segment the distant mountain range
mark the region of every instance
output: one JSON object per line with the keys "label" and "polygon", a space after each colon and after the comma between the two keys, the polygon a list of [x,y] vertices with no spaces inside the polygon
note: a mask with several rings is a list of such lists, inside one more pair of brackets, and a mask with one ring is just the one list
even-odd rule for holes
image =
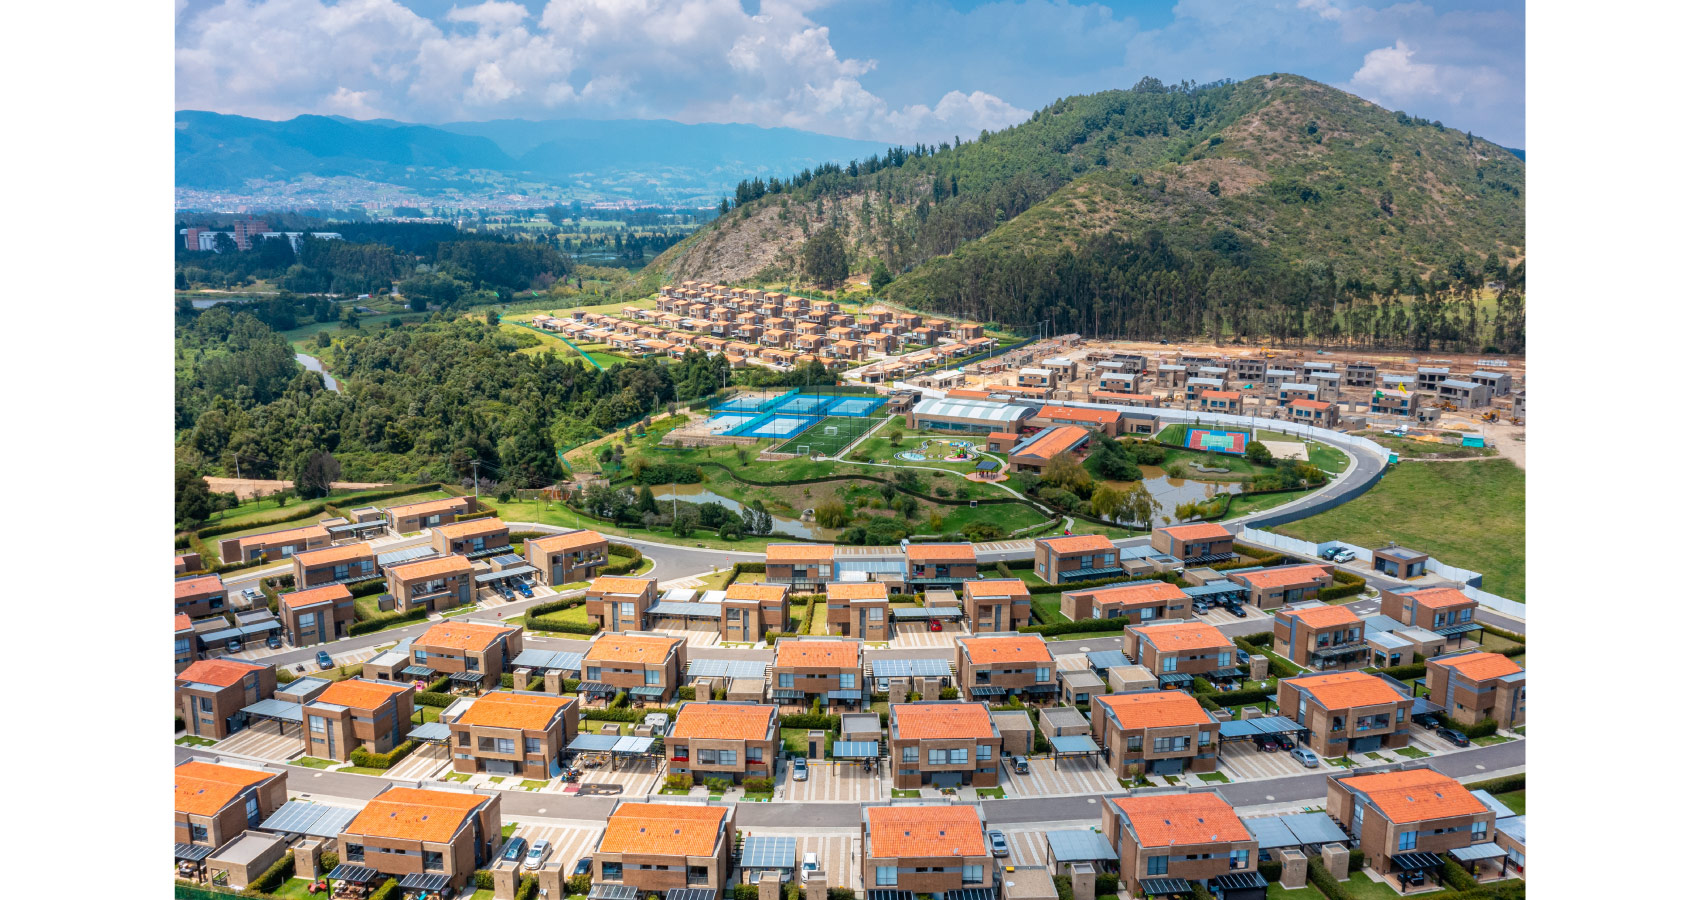
{"label": "distant mountain range", "polygon": [[353,178],[428,192],[439,189],[544,186],[592,197],[617,197],[656,202],[713,202],[743,179],[759,175],[784,177],[828,161],[843,162],[887,151],[887,143],[847,139],[792,129],[732,124],[686,124],[663,120],[561,120],[537,122],[516,119],[431,125],[307,115],[281,122],[186,109],[176,114],[176,166],[178,187],[219,191],[239,191],[255,182],[288,182],[305,177]]}

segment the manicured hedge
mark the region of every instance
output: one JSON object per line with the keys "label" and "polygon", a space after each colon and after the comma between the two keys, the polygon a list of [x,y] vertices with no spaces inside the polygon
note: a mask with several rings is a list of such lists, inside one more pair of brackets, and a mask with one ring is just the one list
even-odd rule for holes
{"label": "manicured hedge", "polygon": [[1397,666],[1371,669],[1373,673],[1386,675],[1399,680],[1424,677],[1428,668],[1422,662]]}
{"label": "manicured hedge", "polygon": [[440,708],[446,707],[452,704],[456,698],[449,694],[430,691],[424,691],[415,693],[414,700],[415,706],[428,706]]}
{"label": "manicured hedge", "polygon": [[395,624],[424,621],[429,617],[430,610],[424,606],[405,613],[393,613],[377,616],[367,620],[355,623],[349,627],[350,636],[357,636],[377,632]]}
{"label": "manicured hedge", "polygon": [[796,728],[837,731],[840,727],[839,717],[835,715],[806,713],[796,713],[778,717],[780,726],[784,728]]}
{"label": "manicured hedge", "polygon": [[416,743],[411,740],[405,740],[390,751],[382,754],[369,752],[363,747],[354,749],[350,755],[351,761],[357,766],[381,769],[388,769],[415,749]]}
{"label": "manicured hedge", "polygon": [[1499,778],[1486,780],[1467,784],[1466,787],[1471,790],[1485,790],[1493,795],[1526,789],[1526,777],[1523,773]]}
{"label": "manicured hedge", "polygon": [[293,853],[287,853],[249,884],[248,890],[270,894],[295,874],[295,861]]}
{"label": "manicured hedge", "polygon": [[386,585],[386,580],[379,578],[353,584],[348,587],[351,595],[355,597],[367,596],[384,592]]}
{"label": "manicured hedge", "polygon": [[1064,634],[1087,633],[1122,632],[1128,623],[1126,616],[1107,619],[1090,619],[1075,621],[1064,621],[1042,625],[1023,626],[1017,630],[1022,633],[1030,633],[1051,636]]}
{"label": "manicured hedge", "polygon": [[1254,647],[1267,647],[1273,645],[1274,636],[1273,632],[1262,632],[1235,639],[1237,643],[1243,643],[1247,646],[1242,649]]}
{"label": "manicured hedge", "polygon": [[1283,868],[1283,864],[1279,861],[1272,860],[1257,863],[1257,867],[1258,873],[1270,883],[1275,884],[1279,882]]}
{"label": "manicured hedge", "polygon": [[1479,738],[1491,736],[1498,731],[1498,722],[1492,718],[1484,720],[1472,725],[1468,725],[1447,715],[1442,715],[1443,726],[1463,733],[1468,738]]}
{"label": "manicured hedge", "polygon": [[1325,601],[1355,596],[1364,590],[1366,582],[1364,578],[1352,572],[1340,569],[1335,569],[1333,576],[1334,585],[1320,589],[1318,593],[1319,599]]}

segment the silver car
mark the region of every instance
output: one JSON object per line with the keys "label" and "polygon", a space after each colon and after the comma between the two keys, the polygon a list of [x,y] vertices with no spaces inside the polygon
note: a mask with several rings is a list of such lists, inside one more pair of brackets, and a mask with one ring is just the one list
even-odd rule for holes
{"label": "silver car", "polygon": [[806,781],[808,778],[807,760],[802,757],[795,757],[793,760],[793,781]]}
{"label": "silver car", "polygon": [[550,849],[550,842],[546,840],[541,840],[534,843],[525,858],[524,868],[530,870],[536,870],[547,860]]}
{"label": "silver car", "polygon": [[1319,759],[1316,753],[1306,747],[1300,746],[1296,746],[1290,751],[1290,755],[1303,766],[1307,768],[1315,768],[1319,766]]}

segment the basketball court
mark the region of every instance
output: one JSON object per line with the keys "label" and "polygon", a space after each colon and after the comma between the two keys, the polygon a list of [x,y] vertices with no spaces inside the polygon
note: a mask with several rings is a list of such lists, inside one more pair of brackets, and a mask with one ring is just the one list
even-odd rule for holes
{"label": "basketball court", "polygon": [[1242,431],[1189,428],[1186,434],[1185,446],[1190,449],[1239,455],[1244,454],[1246,445],[1251,438],[1247,432]]}

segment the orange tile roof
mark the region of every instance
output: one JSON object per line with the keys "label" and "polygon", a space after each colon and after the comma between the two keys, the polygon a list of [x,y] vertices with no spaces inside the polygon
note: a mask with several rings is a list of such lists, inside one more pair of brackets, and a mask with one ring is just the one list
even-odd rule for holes
{"label": "orange tile roof", "polygon": [[607,543],[607,538],[599,533],[589,530],[579,530],[565,533],[530,539],[526,541],[527,548],[536,548],[547,553],[593,546]]}
{"label": "orange tile roof", "polygon": [[491,798],[478,794],[396,787],[392,787],[370,801],[344,829],[345,834],[439,843],[450,842],[469,814]]}
{"label": "orange tile roof", "polygon": [[1075,408],[1049,404],[1041,407],[1036,418],[1060,419],[1066,421],[1084,421],[1102,425],[1117,420],[1120,415],[1119,411],[1084,408]]}
{"label": "orange tile roof", "polygon": [[875,806],[866,808],[868,839],[867,855],[874,858],[897,858],[978,857],[987,855],[984,831],[977,810],[969,806],[936,806],[914,807]]}
{"label": "orange tile roof", "polygon": [[833,557],[833,546],[828,544],[768,544],[766,554],[766,561],[770,563],[791,562],[830,562]]}
{"label": "orange tile roof", "polygon": [[1473,652],[1455,656],[1430,660],[1436,665],[1452,669],[1464,677],[1473,681],[1480,682],[1502,677],[1524,671],[1522,667],[1500,653]]}
{"label": "orange tile roof", "polygon": [[1477,605],[1477,602],[1457,589],[1449,587],[1436,587],[1410,592],[1406,594],[1419,604],[1434,609],[1444,608],[1461,605]]}
{"label": "orange tile roof", "polygon": [[177,613],[175,616],[175,631],[191,630],[193,626],[190,617],[184,613]]}
{"label": "orange tile roof", "polygon": [[[954,388],[946,392],[946,397],[951,398],[978,399],[985,399],[992,395],[993,391],[959,388]],[[1003,432],[991,435],[993,437],[1000,437]]]}
{"label": "orange tile roof", "polygon": [[179,682],[193,682],[211,685],[218,687],[227,687],[237,684],[246,676],[265,668],[261,665],[233,659],[205,659],[193,663],[175,676]]}
{"label": "orange tile roof", "polygon": [[672,737],[689,738],[705,738],[750,741],[759,741],[768,737],[777,715],[777,708],[769,705],[719,702],[688,702],[682,705],[668,734]]}
{"label": "orange tile roof", "polygon": [[586,655],[585,662],[628,662],[646,664],[664,663],[676,644],[682,643],[680,639],[666,637],[605,633],[598,636],[592,643]]}
{"label": "orange tile roof", "polygon": [[1125,730],[1176,727],[1191,725],[1208,725],[1216,722],[1190,693],[1178,690],[1108,694],[1097,696],[1096,701],[1102,703],[1115,715],[1118,722]]}
{"label": "orange tile roof", "polygon": [[1187,595],[1176,586],[1168,582],[1153,579],[1145,582],[1108,588],[1092,589],[1076,592],[1065,592],[1087,594],[1102,604],[1135,604],[1162,603],[1176,599],[1185,599]]}
{"label": "orange tile roof", "polygon": [[912,561],[919,560],[933,561],[964,562],[972,563],[976,561],[973,545],[969,543],[912,543],[906,547],[906,558]]}
{"label": "orange tile roof", "polygon": [[829,600],[846,600],[889,599],[889,590],[885,584],[876,582],[834,582],[826,584],[826,595]]}
{"label": "orange tile roof", "polygon": [[1123,798],[1110,801],[1126,815],[1139,845],[1143,847],[1176,846],[1251,840],[1251,836],[1230,805],[1214,792]]}
{"label": "orange tile roof", "polygon": [[292,557],[305,567],[324,565],[353,560],[374,555],[370,544],[363,542],[297,553]]}
{"label": "orange tile roof", "polygon": [[235,800],[245,789],[282,774],[196,761],[190,761],[177,766],[174,771],[175,812],[201,816],[212,816]]}
{"label": "orange tile roof", "polygon": [[325,602],[333,602],[352,598],[352,594],[345,584],[334,584],[280,595],[278,599],[281,604],[292,609],[296,609]]}
{"label": "orange tile roof", "polygon": [[495,530],[507,530],[507,525],[497,516],[486,516],[481,518],[465,520],[437,526],[434,532],[453,538],[457,538],[488,533]]}
{"label": "orange tile roof", "polygon": [[570,697],[519,694],[508,691],[493,691],[483,695],[464,711],[455,724],[486,727],[496,727],[536,731],[545,730],[559,710],[573,703],[574,699]]}
{"label": "orange tile roof", "polygon": [[1408,824],[1428,820],[1472,815],[1487,812],[1487,807],[1458,781],[1427,767],[1401,771],[1393,771],[1340,779],[1342,785],[1363,793],[1393,824]]}
{"label": "orange tile roof", "polygon": [[1361,618],[1349,608],[1343,605],[1339,606],[1324,605],[1293,610],[1291,614],[1300,621],[1314,629],[1344,626],[1361,623]]}
{"label": "orange tile roof", "polygon": [[976,664],[1011,662],[1026,663],[1038,662],[1049,663],[1054,659],[1043,638],[1036,635],[1023,635],[1014,637],[963,638],[959,640],[970,662]]}
{"label": "orange tile roof", "polygon": [[989,434],[989,438],[1000,440],[1015,440],[1019,438],[1019,434],[1012,432],[993,432]]}
{"label": "orange tile roof", "polygon": [[312,701],[365,710],[375,710],[395,695],[411,691],[411,686],[402,683],[371,681],[363,679],[350,679],[332,683]]}
{"label": "orange tile roof", "polygon": [[1160,652],[1207,649],[1232,646],[1231,640],[1215,627],[1207,624],[1183,622],[1131,628],[1134,633],[1143,637]]}
{"label": "orange tile roof", "polygon": [[1328,409],[1332,404],[1327,402],[1308,399],[1297,399],[1290,402],[1288,406],[1321,411]]}
{"label": "orange tile roof", "polygon": [[619,805],[608,818],[597,851],[607,853],[687,857],[713,857],[729,811],[727,807],[656,803],[629,802]]}
{"label": "orange tile roof", "polygon": [[450,555],[401,564],[390,567],[389,571],[402,579],[427,578],[457,574],[471,571],[471,562],[465,557],[457,554]]}
{"label": "orange tile roof", "polygon": [[1230,533],[1220,525],[1209,523],[1197,523],[1187,525],[1173,526],[1156,530],[1170,535],[1173,539],[1182,541],[1219,540],[1231,537]]}
{"label": "orange tile roof", "polygon": [[1022,457],[1035,457],[1049,459],[1068,450],[1074,445],[1088,436],[1088,432],[1079,426],[1073,425],[1056,426],[1037,441],[1022,448],[1019,453],[1013,454]]}
{"label": "orange tile roof", "polygon": [[789,591],[786,585],[759,583],[734,583],[727,586],[726,599],[730,601],[746,601],[769,602],[783,601]]}
{"label": "orange tile roof", "polygon": [[286,543],[313,537],[329,537],[329,531],[323,526],[315,524],[281,531],[252,535],[239,539],[239,547],[249,547],[263,544],[280,543]]}
{"label": "orange tile roof", "polygon": [[1201,396],[1205,398],[1216,399],[1234,399],[1238,400],[1241,396],[1241,393],[1237,391],[1213,390],[1205,390],[1200,392]]}
{"label": "orange tile roof", "polygon": [[1114,546],[1106,535],[1077,535],[1036,539],[1036,544],[1044,544],[1056,554],[1062,555],[1089,552],[1100,552],[1114,550]]}
{"label": "orange tile roof", "polygon": [[1284,680],[1296,688],[1307,690],[1321,707],[1332,710],[1397,703],[1406,699],[1382,678],[1360,671],[1354,671],[1294,677]]}
{"label": "orange tile roof", "polygon": [[1251,586],[1259,588],[1281,587],[1312,582],[1320,578],[1328,579],[1330,571],[1321,565],[1279,566],[1270,570],[1239,573],[1230,576],[1231,580],[1242,579]]}
{"label": "orange tile roof", "polygon": [[1003,578],[965,581],[963,586],[965,597],[979,599],[984,598],[988,599],[1005,597],[1018,598],[1026,598],[1031,596],[1026,583],[1017,578]]}
{"label": "orange tile roof", "polygon": [[640,595],[647,592],[654,579],[629,577],[610,576],[604,575],[596,578],[587,589],[587,593],[623,595]]}
{"label": "orange tile roof", "polygon": [[943,702],[897,703],[891,705],[889,719],[895,737],[906,739],[981,738],[994,736],[992,721],[986,703]]}
{"label": "orange tile roof", "polygon": [[465,510],[471,498],[465,497],[454,497],[434,500],[428,500],[386,508],[385,512],[394,517],[426,515],[436,512],[455,510]]}
{"label": "orange tile roof", "polygon": [[495,641],[518,629],[493,625],[452,620],[434,624],[414,642],[419,647],[442,647],[466,651],[481,651]]}
{"label": "orange tile roof", "polygon": [[776,642],[776,666],[785,667],[807,666],[812,667],[860,667],[860,641],[816,641],[796,639],[788,639]]}
{"label": "orange tile roof", "polygon": [[174,581],[174,588],[175,599],[212,593],[224,590],[224,584],[218,575],[203,575]]}

